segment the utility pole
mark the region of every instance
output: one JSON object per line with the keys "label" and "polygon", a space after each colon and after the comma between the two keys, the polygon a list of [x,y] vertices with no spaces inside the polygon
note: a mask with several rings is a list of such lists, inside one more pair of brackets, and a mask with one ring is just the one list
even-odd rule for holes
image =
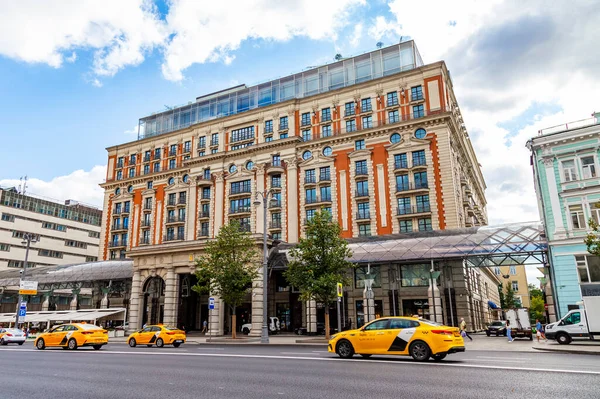
{"label": "utility pole", "polygon": [[[24,263],[23,268],[20,275],[20,286],[26,275],[28,263],[28,256],[31,243],[37,242],[37,236],[29,233],[25,233],[23,237],[22,245],[26,245],[26,251]],[[23,296],[20,292],[19,294],[16,313],[15,320],[15,328],[18,328],[19,322],[19,314],[21,302],[23,301]]]}

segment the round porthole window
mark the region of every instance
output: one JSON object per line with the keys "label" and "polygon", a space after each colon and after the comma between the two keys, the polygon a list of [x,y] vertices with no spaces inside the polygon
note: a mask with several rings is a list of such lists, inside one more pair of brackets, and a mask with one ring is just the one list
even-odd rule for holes
{"label": "round porthole window", "polygon": [[116,188],[115,191],[115,195],[120,195],[121,191],[120,188]]}
{"label": "round porthole window", "polygon": [[302,154],[302,158],[305,160],[311,159],[312,155],[311,151],[306,151]]}
{"label": "round porthole window", "polygon": [[170,177],[168,180],[168,185],[173,185],[175,181],[173,177]]}
{"label": "round porthole window", "polygon": [[394,144],[399,142],[401,141],[401,137],[400,134],[396,133],[393,133],[390,138],[390,142]]}
{"label": "round porthole window", "polygon": [[237,168],[235,164],[231,164],[233,165],[230,165],[229,169],[229,173],[233,173],[237,171]]}
{"label": "round porthole window", "polygon": [[131,185],[129,185],[127,189],[128,193],[132,193],[133,191],[133,186]]}
{"label": "round porthole window", "polygon": [[421,128],[420,128],[415,131],[415,136],[417,139],[421,139],[425,138],[426,134],[427,134],[425,129]]}
{"label": "round porthole window", "polygon": [[187,174],[183,176],[183,179],[182,179],[184,183],[188,183],[189,181],[189,177]]}
{"label": "round porthole window", "polygon": [[252,170],[254,166],[254,163],[252,161],[248,161],[245,166],[247,170]]}
{"label": "round porthole window", "polygon": [[323,155],[326,156],[331,156],[332,154],[332,148],[328,146],[323,149]]}

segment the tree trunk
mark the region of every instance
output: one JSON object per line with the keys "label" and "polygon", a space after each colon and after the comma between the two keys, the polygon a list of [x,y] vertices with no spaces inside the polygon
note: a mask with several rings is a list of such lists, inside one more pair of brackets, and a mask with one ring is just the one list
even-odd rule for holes
{"label": "tree trunk", "polygon": [[330,322],[329,305],[327,302],[325,305],[325,336],[326,340],[329,340],[330,338]]}
{"label": "tree trunk", "polygon": [[233,309],[231,317],[231,321],[230,326],[231,324],[232,339],[236,339],[236,309],[234,306]]}

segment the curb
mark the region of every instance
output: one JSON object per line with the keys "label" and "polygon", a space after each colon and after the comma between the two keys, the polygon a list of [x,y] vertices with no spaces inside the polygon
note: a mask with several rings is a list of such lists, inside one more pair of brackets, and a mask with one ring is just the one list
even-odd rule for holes
{"label": "curb", "polygon": [[600,355],[600,350],[590,351],[574,349],[562,349],[533,347],[533,349],[544,352],[553,352],[557,353],[574,354],[595,355]]}

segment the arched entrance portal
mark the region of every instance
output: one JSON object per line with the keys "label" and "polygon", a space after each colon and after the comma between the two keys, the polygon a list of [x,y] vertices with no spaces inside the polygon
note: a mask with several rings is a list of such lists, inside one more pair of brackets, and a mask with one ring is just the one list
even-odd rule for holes
{"label": "arched entrance portal", "polygon": [[159,276],[155,276],[147,279],[143,288],[144,298],[142,314],[142,325],[149,324],[157,324],[163,322],[164,314],[164,301],[165,281]]}

